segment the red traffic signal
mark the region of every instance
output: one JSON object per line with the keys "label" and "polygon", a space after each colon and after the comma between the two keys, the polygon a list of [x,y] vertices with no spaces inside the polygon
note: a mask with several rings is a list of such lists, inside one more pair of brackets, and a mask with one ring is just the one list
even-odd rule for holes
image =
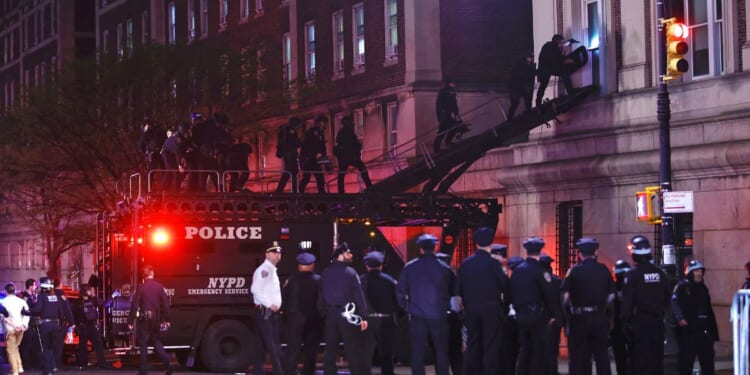
{"label": "red traffic signal", "polygon": [[689,70],[689,64],[684,55],[688,53],[689,47],[687,40],[689,33],[689,28],[685,24],[677,22],[674,17],[663,21],[666,31],[666,55],[667,79],[673,79]]}

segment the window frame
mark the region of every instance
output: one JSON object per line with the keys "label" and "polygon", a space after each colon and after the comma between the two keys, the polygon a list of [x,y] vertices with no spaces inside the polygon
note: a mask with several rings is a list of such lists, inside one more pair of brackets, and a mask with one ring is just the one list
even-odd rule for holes
{"label": "window frame", "polygon": [[227,29],[229,12],[229,0],[219,0],[219,28],[221,32]]}
{"label": "window frame", "polygon": [[397,157],[398,135],[398,102],[394,101],[386,103],[385,108],[386,106],[386,155],[393,158]]}
{"label": "window frame", "polygon": [[201,38],[207,37],[209,33],[209,19],[208,0],[199,0],[202,2],[200,3],[201,7],[200,9],[201,15],[200,23],[201,29]]}
{"label": "window frame", "polygon": [[345,41],[344,24],[343,9],[340,9],[332,13],[331,18],[332,25],[333,53],[333,73],[334,77],[342,77],[344,74],[345,48]]}
{"label": "window frame", "polygon": [[[690,66],[689,70],[685,75],[687,79],[694,80],[705,79],[722,75],[726,72],[726,67],[724,41],[724,27],[725,19],[723,14],[717,14],[716,4],[717,0],[683,0],[684,12],[683,18],[689,30],[688,37],[688,44],[690,48],[686,58]],[[706,27],[707,35],[707,44],[706,49],[708,53],[707,59],[708,65],[708,71],[704,74],[696,75],[695,70],[696,66],[695,61],[696,47],[696,34],[695,29]],[[705,1],[706,5],[706,21],[699,24],[690,24],[691,12],[690,3],[695,1]],[[722,8],[726,6],[722,0]]]}
{"label": "window frame", "polygon": [[[366,63],[365,16],[364,1],[356,4],[352,5],[352,43],[353,47],[352,52],[352,66],[354,71],[363,71]],[[357,23],[361,18],[361,25]],[[362,30],[360,32],[360,26]]]}
{"label": "window frame", "polygon": [[291,46],[291,37],[289,32],[282,34],[282,79],[285,84],[289,85],[292,81],[292,56],[293,52]]}
{"label": "window frame", "polygon": [[168,13],[168,44],[172,45],[176,44],[176,6],[174,1],[168,3],[167,11]]}
{"label": "window frame", "polygon": [[188,31],[187,36],[189,42],[197,39],[197,22],[195,2],[197,0],[187,0],[187,7],[188,27]]}
{"label": "window frame", "polygon": [[314,80],[316,73],[316,28],[315,21],[309,21],[304,24],[304,33],[305,65],[305,78],[308,80]]}
{"label": "window frame", "polygon": [[[384,0],[385,4],[384,19],[385,41],[385,61],[398,61],[398,41],[399,37],[398,26],[398,0]],[[391,5],[396,6],[395,14],[391,14]],[[395,30],[395,42],[393,39],[393,33]],[[392,17],[395,17],[395,25],[392,18]]]}

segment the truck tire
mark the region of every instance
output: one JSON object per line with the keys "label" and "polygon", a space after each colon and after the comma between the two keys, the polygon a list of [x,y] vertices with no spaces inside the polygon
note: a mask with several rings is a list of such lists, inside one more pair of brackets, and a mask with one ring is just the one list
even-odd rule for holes
{"label": "truck tire", "polygon": [[227,373],[245,372],[251,363],[253,350],[252,348],[253,342],[250,329],[244,324],[235,320],[220,320],[209,326],[200,345],[200,357],[202,362],[208,371]]}

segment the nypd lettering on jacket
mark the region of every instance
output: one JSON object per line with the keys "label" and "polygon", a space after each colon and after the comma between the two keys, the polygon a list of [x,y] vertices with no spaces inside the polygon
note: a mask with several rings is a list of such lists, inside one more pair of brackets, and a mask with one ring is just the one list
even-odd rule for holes
{"label": "nypd lettering on jacket", "polygon": [[220,239],[233,240],[237,239],[241,240],[248,239],[262,239],[262,227],[246,226],[237,226],[215,227],[205,226],[201,227],[187,226],[185,228],[185,239],[189,240],[198,237],[202,239]]}
{"label": "nypd lettering on jacket", "polygon": [[660,274],[658,273],[647,273],[643,275],[644,277],[644,282],[647,283],[657,283],[661,281],[660,278]]}

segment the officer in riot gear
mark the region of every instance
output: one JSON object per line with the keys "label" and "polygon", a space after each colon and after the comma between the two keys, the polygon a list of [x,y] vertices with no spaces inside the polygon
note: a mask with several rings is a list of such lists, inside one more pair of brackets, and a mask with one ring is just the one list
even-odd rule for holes
{"label": "officer in riot gear", "polygon": [[78,355],[77,360],[78,365],[81,370],[85,369],[88,365],[88,342],[90,341],[96,354],[98,367],[107,369],[109,367],[104,356],[104,351],[103,338],[98,328],[99,309],[103,304],[96,296],[96,292],[93,286],[83,285],[80,292],[80,297],[73,309],[76,323],[76,330],[79,337]]}
{"label": "officer in riot gear", "polygon": [[325,178],[324,171],[318,161],[322,158],[327,155],[325,132],[326,125],[328,124],[328,118],[324,116],[318,116],[315,121],[312,127],[305,132],[300,150],[300,163],[303,174],[299,187],[301,193],[304,193],[306,187],[310,180],[312,174],[315,177],[318,193],[325,193]]}
{"label": "officer in riot gear", "polygon": [[298,162],[298,150],[301,145],[299,134],[302,122],[298,117],[291,117],[287,125],[280,127],[277,139],[277,147],[276,156],[282,159],[283,163],[283,173],[276,189],[277,194],[283,192],[287,183],[291,178],[292,186],[292,193],[299,192],[298,180],[297,178],[299,169]]}
{"label": "officer in riot gear", "polygon": [[623,287],[624,274],[632,268],[627,261],[621,259],[616,261],[614,268],[616,291],[614,303],[614,313],[612,329],[610,332],[610,343],[615,359],[616,371],[618,375],[626,375],[630,374],[630,354],[632,350],[631,344],[627,337],[623,326],[621,313],[622,309]]}
{"label": "officer in riot gear", "polygon": [[110,300],[106,301],[104,305],[108,312],[108,316],[110,317],[110,335],[108,335],[108,342],[110,346],[114,346],[116,340],[127,342],[128,336],[132,333],[128,327],[128,316],[131,306],[131,285],[127,283],[122,285],[120,291],[115,291]]}
{"label": "officer in riot gear", "polygon": [[494,375],[499,372],[501,347],[501,343],[503,339],[502,318],[505,309],[505,302],[501,299],[507,294],[508,282],[507,276],[502,269],[502,264],[491,256],[491,246],[494,238],[495,230],[487,227],[477,228],[474,234],[474,240],[476,247],[476,253],[464,260],[458,270],[456,281],[456,294],[461,298],[461,302],[464,308],[464,324],[467,329],[467,347],[465,353],[463,374],[490,374]]}
{"label": "officer in riot gear", "polygon": [[[227,120],[221,115],[212,119],[197,123],[192,130],[192,138],[197,150],[198,169],[206,171],[218,171],[220,174],[223,170],[223,160],[226,152],[232,144],[232,139],[228,132],[218,125],[217,120],[223,121]],[[197,173],[198,179],[198,187],[200,191],[208,191],[207,182],[209,178],[218,192],[219,188],[217,175],[209,172],[202,172]]]}
{"label": "officer in riot gear", "polygon": [[460,122],[459,110],[456,97],[455,84],[453,80],[447,79],[443,81],[443,86],[439,91],[436,100],[436,114],[439,125],[438,134],[435,139],[434,144],[434,152],[438,154],[444,141],[445,139],[445,145],[449,146],[453,144],[453,138],[458,134],[458,129],[454,126]]}
{"label": "officer in riot gear", "polygon": [[62,324],[67,318],[63,304],[64,296],[59,297],[54,293],[52,280],[47,277],[40,277],[39,282],[41,290],[36,303],[29,309],[32,316],[36,317],[38,330],[40,350],[43,358],[42,363],[43,375],[51,375],[55,366],[55,351],[56,341],[59,339],[57,334]]}
{"label": "officer in riot gear", "polygon": [[623,285],[622,318],[633,346],[632,361],[634,374],[661,374],[663,370],[664,330],[663,319],[665,310],[669,306],[670,296],[669,287],[666,274],[657,266],[651,263],[652,255],[651,245],[646,237],[638,235],[632,238],[628,246],[635,266],[625,274]]}
{"label": "officer in riot gear", "polygon": [[345,176],[350,166],[357,168],[361,175],[361,177],[367,188],[373,185],[361,156],[362,144],[355,133],[353,117],[347,116],[341,119],[342,128],[339,131],[336,137],[336,144],[334,148],[334,154],[338,160],[338,168],[337,185],[339,194],[345,193]]}
{"label": "officer in riot gear", "polygon": [[693,374],[693,362],[697,356],[702,374],[714,374],[714,342],[719,340],[718,328],[714,312],[711,303],[710,293],[704,281],[705,273],[705,266],[698,260],[691,260],[686,270],[686,278],[678,283],[673,292],[671,302],[671,308],[677,325],[675,329],[679,347],[678,364],[680,374]]}
{"label": "officer in riot gear", "polygon": [[322,335],[323,318],[317,308],[317,301],[319,297],[320,275],[314,272],[316,259],[314,254],[307,252],[301,252],[296,258],[298,273],[294,274],[287,279],[282,289],[282,305],[284,309],[285,324],[287,331],[287,350],[284,357],[284,371],[288,374],[296,374],[300,350],[304,351],[303,358],[303,364],[300,375],[312,375],[315,370],[318,349]]}
{"label": "officer in riot gear", "polygon": [[169,302],[163,285],[154,280],[154,269],[149,265],[143,267],[144,282],[137,287],[133,300],[128,318],[129,329],[133,331],[133,324],[136,323],[136,342],[140,349],[140,360],[139,375],[147,375],[148,361],[148,343],[153,342],[154,351],[165,365],[165,374],[170,375],[174,370],[170,363],[170,358],[164,349],[160,336],[160,331],[169,328]]}
{"label": "officer in riot gear", "polygon": [[249,156],[252,152],[252,148],[248,142],[249,138],[246,134],[245,136],[239,137],[237,136],[233,137],[233,143],[229,148],[224,159],[225,167],[229,171],[230,181],[230,186],[228,190],[234,192],[246,190],[245,185],[249,177],[250,169],[249,171],[248,160]]}
{"label": "officer in riot gear", "polygon": [[377,348],[378,357],[382,375],[393,375],[393,350],[396,334],[396,315],[398,311],[398,305],[396,293],[396,281],[389,275],[383,272],[384,254],[378,251],[372,251],[364,257],[364,262],[368,272],[360,277],[362,287],[368,306],[368,318],[369,326],[366,332],[365,355],[365,360],[369,365]]}
{"label": "officer in riot gear", "polygon": [[148,118],[144,120],[143,127],[143,133],[139,141],[139,148],[145,157],[147,165],[147,170],[161,169],[162,167],[160,154],[165,141],[167,138],[165,130],[160,127]]}
{"label": "officer in riot gear", "polygon": [[[558,361],[560,341],[560,335],[564,322],[555,320],[546,327],[545,348],[545,375],[558,375]],[[560,302],[561,298],[562,279],[553,273],[551,262],[555,262],[548,254],[541,254],[539,262],[550,275],[552,279],[551,283],[556,293],[556,300]],[[562,305],[558,307],[562,310]]]}
{"label": "officer in riot gear", "polygon": [[544,356],[546,326],[562,319],[559,307],[559,300],[555,299],[556,294],[551,275],[539,262],[540,254],[545,244],[544,239],[537,237],[532,237],[527,239],[522,243],[527,253],[527,259],[513,270],[510,283],[511,301],[517,316],[519,343],[518,374],[522,375],[531,374],[543,374],[545,365]]}
{"label": "officer in riot gear", "polygon": [[69,327],[75,324],[70,303],[65,295],[60,279],[55,279],[53,283],[54,287],[54,292],[60,301],[64,313],[65,319],[60,322],[57,333],[57,338],[55,341],[55,369],[62,369],[63,361],[63,354],[65,338]]}
{"label": "officer in riot gear", "polygon": [[183,180],[182,170],[195,168],[193,161],[194,154],[192,145],[190,125],[186,123],[181,123],[173,134],[165,140],[161,155],[164,167],[167,171],[162,176],[162,189],[167,192],[178,191]]}
{"label": "officer in riot gear", "polygon": [[596,363],[596,373],[606,375],[611,373],[607,347],[609,328],[608,312],[615,296],[615,286],[610,273],[606,266],[596,261],[596,254],[599,244],[595,238],[583,237],[576,242],[579,252],[580,262],[570,269],[562,285],[563,297],[563,303],[570,315],[569,324],[570,374],[586,374],[584,367],[590,366],[589,355],[593,355]]}
{"label": "officer in riot gear", "polygon": [[435,354],[435,375],[447,375],[449,370],[448,350],[449,336],[449,328],[445,313],[450,307],[450,300],[455,288],[455,277],[451,269],[444,263],[438,260],[434,253],[438,238],[428,234],[423,234],[417,238],[417,244],[421,250],[421,255],[407,264],[400,273],[397,288],[397,294],[401,308],[409,315],[409,333],[411,344],[411,368],[414,375],[425,375],[424,352],[428,341],[431,337],[434,346]]}
{"label": "officer in riot gear", "polygon": [[334,250],[332,263],[324,270],[321,276],[321,287],[319,307],[325,315],[325,346],[323,367],[325,375],[333,375],[337,373],[336,361],[339,344],[342,340],[351,375],[370,374],[370,368],[363,355],[363,348],[364,332],[368,327],[367,313],[368,309],[358,276],[355,270],[350,265],[353,259],[353,254],[345,242],[338,245]]}

